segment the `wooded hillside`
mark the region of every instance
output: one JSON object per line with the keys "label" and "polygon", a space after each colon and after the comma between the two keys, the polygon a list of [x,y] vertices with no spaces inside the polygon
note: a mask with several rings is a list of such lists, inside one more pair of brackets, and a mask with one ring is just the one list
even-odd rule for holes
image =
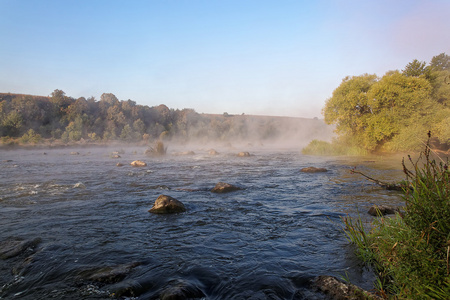
{"label": "wooded hillside", "polygon": [[185,142],[242,141],[249,142],[257,142],[283,140],[304,144],[315,138],[330,139],[332,134],[332,127],[325,124],[323,120],[299,118],[254,116],[246,115],[230,115],[226,113],[222,115],[200,114],[191,109],[170,109],[164,105],[151,107],[138,104],[131,100],[120,100],[112,93],[103,93],[99,101],[92,97],[75,99],[66,95],[62,90],[55,90],[49,97],[18,94],[0,93],[0,135],[4,144],[13,142],[28,143],[36,143],[44,139],[60,140],[65,143],[81,141],[90,142],[117,141],[132,142],[151,141],[157,139],[169,139]]}

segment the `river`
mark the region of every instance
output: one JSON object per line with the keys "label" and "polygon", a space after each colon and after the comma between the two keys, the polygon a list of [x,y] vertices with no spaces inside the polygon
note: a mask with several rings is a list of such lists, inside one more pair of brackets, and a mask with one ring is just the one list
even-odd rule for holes
{"label": "river", "polygon": [[[310,280],[319,275],[331,275],[345,278],[369,290],[373,287],[373,275],[355,256],[341,229],[340,216],[361,214],[365,221],[371,218],[366,212],[372,204],[402,205],[402,199],[397,192],[387,191],[348,171],[353,167],[378,179],[390,181],[403,179],[400,161],[383,158],[346,158],[306,156],[293,149],[278,150],[248,147],[251,157],[236,157],[237,149],[217,148],[219,155],[211,156],[206,149],[194,148],[194,155],[172,155],[172,151],[187,149],[169,149],[169,155],[157,157],[144,156],[144,148],[124,148],[119,158],[111,158],[111,153],[122,148],[46,149],[0,151],[0,241],[19,239],[27,240],[39,238],[40,243],[20,255],[0,261],[0,299],[110,299],[115,296],[124,299],[157,299],[169,290],[181,289],[196,299],[326,299],[310,287]],[[147,212],[160,194],[170,195],[185,204],[188,212],[172,215],[157,215]],[[97,281],[87,275],[100,267],[127,268],[125,275],[113,282]],[[239,186],[242,190],[224,194],[214,194],[209,191],[219,180]],[[324,167],[329,172],[312,174],[299,172],[301,168],[309,166]],[[131,167],[130,162],[138,159],[145,161],[149,165],[141,168]]]}

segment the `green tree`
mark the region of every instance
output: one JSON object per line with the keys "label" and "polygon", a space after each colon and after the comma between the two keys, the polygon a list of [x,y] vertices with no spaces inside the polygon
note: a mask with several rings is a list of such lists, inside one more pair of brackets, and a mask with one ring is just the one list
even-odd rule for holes
{"label": "green tree", "polygon": [[135,136],[134,137],[133,131],[130,125],[128,124],[126,124],[123,128],[121,132],[120,137],[121,140],[130,142],[134,140]]}
{"label": "green tree", "polygon": [[15,111],[11,111],[3,120],[2,125],[4,129],[4,131],[3,135],[6,136],[14,137],[18,136],[21,130],[23,124],[23,120],[22,116],[19,112]]}
{"label": "green tree", "polygon": [[403,75],[407,76],[418,77],[425,74],[427,70],[426,66],[426,62],[421,62],[416,59],[415,58],[412,62],[408,63],[403,71]]}
{"label": "green tree", "polygon": [[363,74],[365,75],[344,78],[340,86],[333,91],[332,97],[327,100],[325,106],[322,111],[326,124],[335,124],[337,133],[341,138],[345,137],[357,140],[361,140],[367,127],[367,119],[372,113],[371,107],[368,104],[368,91],[377,81],[377,75]]}
{"label": "green tree", "polygon": [[413,124],[417,125],[419,123],[426,127],[430,126],[435,108],[431,98],[431,85],[425,77],[407,76],[397,71],[388,73],[378,80],[375,75],[364,75],[356,77],[345,78],[339,87],[333,92],[333,96],[327,101],[323,111],[327,124],[336,124],[336,130],[341,140],[352,146],[356,144],[370,151],[377,150]]}

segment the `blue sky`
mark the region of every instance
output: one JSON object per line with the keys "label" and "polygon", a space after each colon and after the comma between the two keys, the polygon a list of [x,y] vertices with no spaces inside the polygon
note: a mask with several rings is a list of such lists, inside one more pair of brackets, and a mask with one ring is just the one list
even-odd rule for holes
{"label": "blue sky", "polygon": [[139,104],[153,106],[164,104],[173,109],[193,108],[200,113],[258,114],[303,117],[321,117],[321,108],[345,76],[367,73],[381,75],[390,70],[401,69],[413,59],[429,62],[432,57],[443,52],[450,55],[450,0],[382,0],[374,1],[338,0],[320,1],[184,0],[137,1],[69,0],[0,0],[0,36],[2,43],[0,50],[0,92],[48,95],[55,89],[61,89],[69,96],[76,98],[93,96],[99,100],[102,93],[113,93],[121,100],[134,100]]}

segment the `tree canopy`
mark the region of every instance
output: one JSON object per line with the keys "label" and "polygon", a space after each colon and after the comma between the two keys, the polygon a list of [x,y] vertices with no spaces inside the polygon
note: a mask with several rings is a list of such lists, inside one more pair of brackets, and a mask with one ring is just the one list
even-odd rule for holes
{"label": "tree canopy", "polygon": [[416,59],[409,63],[402,72],[398,71],[390,71],[380,78],[375,75],[366,74],[344,78],[340,86],[335,89],[331,98],[327,100],[323,112],[327,124],[336,124],[336,131],[340,140],[353,145],[357,145],[369,151],[384,150],[394,151],[413,150],[420,148],[428,130],[431,130],[436,138],[435,145],[448,149],[450,140],[450,83],[445,80],[450,74],[450,57],[444,53],[432,58],[429,65]]}
{"label": "tree canopy", "polygon": [[[76,99],[68,96],[61,90],[56,89],[49,97],[14,94],[0,94],[0,136],[4,142],[15,140],[25,143],[34,143],[42,139],[60,140],[64,142],[92,142],[121,141],[128,143],[146,142],[158,139],[176,139],[182,141],[196,141],[200,142],[233,140],[238,141],[253,141],[272,140],[280,138],[284,135],[296,136],[303,139],[307,135],[313,136],[322,133],[328,137],[332,134],[325,123],[317,120],[307,119],[264,117],[241,115],[236,116],[232,115],[214,115],[200,114],[191,109],[176,110],[168,108],[165,104],[151,107],[137,104],[134,100],[120,100],[112,93],[103,93],[98,101],[93,97],[86,98],[82,97]],[[301,130],[302,125],[311,130]]]}

